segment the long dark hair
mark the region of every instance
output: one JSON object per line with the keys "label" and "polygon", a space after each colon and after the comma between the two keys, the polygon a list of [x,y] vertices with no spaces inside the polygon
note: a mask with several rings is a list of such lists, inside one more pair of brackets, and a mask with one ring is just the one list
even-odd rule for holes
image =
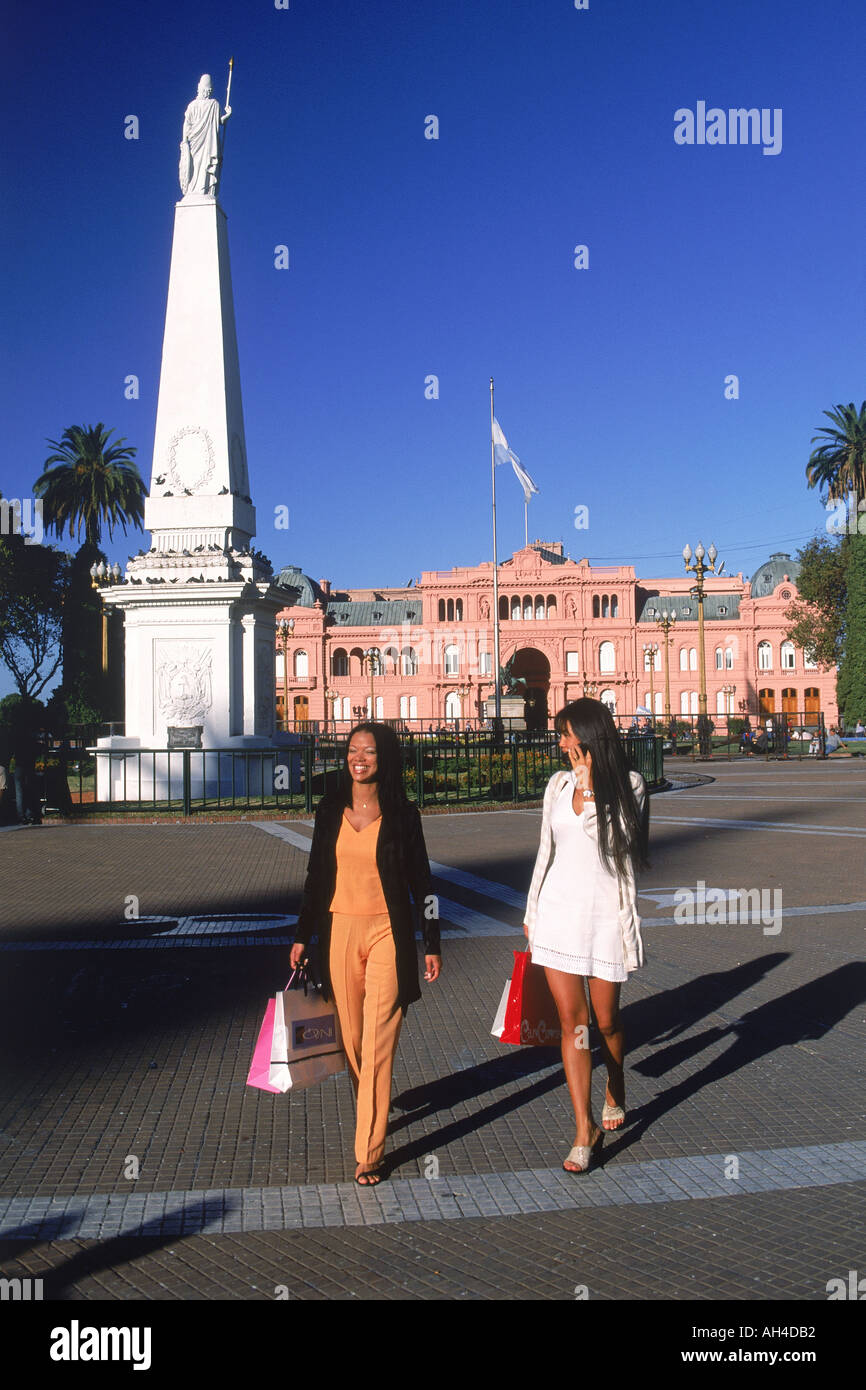
{"label": "long dark hair", "polygon": [[609,710],[603,702],[583,697],[565,706],[555,717],[555,729],[559,734],[575,734],[583,752],[591,754],[593,791],[597,813],[599,856],[608,870],[622,877],[630,866],[634,872],[647,865],[648,817],[648,798],[645,790],[644,811],[638,809],[622,741]]}
{"label": "long dark hair", "polygon": [[391,816],[399,813],[406,805],[407,799],[403,782],[403,765],[401,744],[394,729],[380,722],[365,721],[358,724],[350,731],[346,745],[346,752],[338,786],[338,795],[343,806],[351,806],[353,782],[349,771],[348,760],[349,744],[356,733],[366,732],[371,734],[376,745],[377,759],[377,769],[376,782],[380,807],[384,815]]}

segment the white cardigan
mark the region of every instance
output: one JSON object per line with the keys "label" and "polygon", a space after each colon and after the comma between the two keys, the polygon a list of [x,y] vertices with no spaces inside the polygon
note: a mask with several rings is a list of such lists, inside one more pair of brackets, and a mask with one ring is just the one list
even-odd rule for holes
{"label": "white cardigan", "polygon": [[[537,919],[538,898],[553,854],[553,840],[550,821],[554,801],[570,778],[569,771],[560,771],[552,775],[544,794],[540,843],[530,886],[524,922],[529,929],[529,946],[531,952]],[[640,929],[640,918],[637,911],[635,878],[630,866],[625,877],[619,880],[620,896],[619,920],[622,933],[624,963],[629,972],[644,964],[645,957]],[[597,811],[594,801],[585,801],[583,824],[585,832],[597,842]],[[629,775],[638,806],[642,810],[647,793],[644,779],[633,770]]]}

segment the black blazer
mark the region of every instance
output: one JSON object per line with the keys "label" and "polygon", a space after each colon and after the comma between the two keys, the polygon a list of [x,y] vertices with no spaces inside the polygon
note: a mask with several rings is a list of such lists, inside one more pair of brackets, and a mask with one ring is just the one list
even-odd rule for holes
{"label": "black blazer", "polygon": [[[383,815],[377,842],[377,865],[395,942],[400,1005],[404,1015],[409,1004],[421,997],[415,935],[419,916],[424,938],[425,954],[437,955],[441,952],[438,920],[427,916],[424,903],[431,894],[431,877],[419,810],[408,801],[398,817]],[[319,938],[322,984],[326,994],[330,995],[329,953],[332,916],[330,908],[336,885],[336,846],[345,806],[338,794],[333,792],[326,795],[317,808],[307,876],[294,941],[306,945],[315,934]]]}

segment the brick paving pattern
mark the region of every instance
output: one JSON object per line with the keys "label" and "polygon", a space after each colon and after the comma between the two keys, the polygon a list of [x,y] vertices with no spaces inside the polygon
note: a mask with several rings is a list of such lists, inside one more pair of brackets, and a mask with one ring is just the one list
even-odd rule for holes
{"label": "brick paving pattern", "polygon": [[[521,934],[521,907],[537,844],[538,810],[425,817],[425,832],[442,899],[445,973],[409,1013],[398,1049],[389,1153],[393,1176],[372,1193],[352,1184],[353,1104],[345,1074],[298,1095],[270,1096],[244,1084],[266,997],[282,984],[311,828],[303,822],[55,826],[0,834],[4,889],[0,934],[0,1254],[3,1276],[43,1278],[46,1297],[79,1300],[273,1299],[278,1288],[299,1299],[574,1299],[576,1287],[601,1300],[826,1300],[826,1281],[866,1267],[862,1249],[864,1175],[862,929],[866,879],[858,840],[866,833],[866,769],[852,763],[703,766],[713,780],[653,797],[652,868],[639,885],[648,963],[623,989],[629,1117],[625,1131],[607,1136],[601,1168],[575,1181],[559,1168],[573,1138],[567,1094],[554,1050],[502,1048],[488,1031]],[[776,935],[752,923],[678,925],[673,919],[673,890],[702,880],[713,886],[781,888],[784,909]],[[604,1078],[598,1070],[593,1094],[600,1108]],[[733,1157],[740,1178],[724,1176]]]}

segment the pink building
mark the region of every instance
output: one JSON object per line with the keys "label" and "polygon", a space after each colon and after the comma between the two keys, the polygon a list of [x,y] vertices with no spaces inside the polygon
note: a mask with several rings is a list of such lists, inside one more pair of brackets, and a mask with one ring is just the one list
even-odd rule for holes
{"label": "pink building", "polygon": [[[292,565],[281,570],[278,582],[295,591],[295,601],[279,614],[276,691],[279,727],[333,724],[347,730],[358,717],[410,722],[415,729],[483,718],[484,701],[493,695],[492,561],[477,566],[427,572],[406,589],[336,591],[326,579],[317,584]],[[668,639],[671,714],[697,715],[699,690],[698,611],[689,574],[651,582],[638,579],[632,566],[599,567],[564,557],[562,544],[536,541],[499,566],[500,658],[527,682],[525,715],[528,727],[544,727],[559,707],[587,692],[605,701],[616,715],[628,717],[641,704],[665,714],[664,634],[656,620],[664,610],[677,615]],[[751,578],[706,576],[704,606],[708,714],[823,713],[828,724],[836,722],[835,672],[822,672],[786,639],[785,611],[796,594],[797,561],[777,552]],[[643,649],[656,643],[654,656]]]}

